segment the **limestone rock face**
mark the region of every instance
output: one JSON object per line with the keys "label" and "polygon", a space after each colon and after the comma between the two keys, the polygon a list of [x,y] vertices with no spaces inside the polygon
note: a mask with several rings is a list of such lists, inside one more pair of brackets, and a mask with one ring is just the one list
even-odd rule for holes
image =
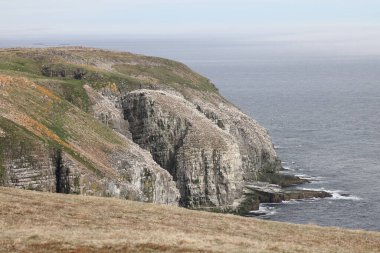
{"label": "limestone rock face", "polygon": [[101,93],[96,91],[91,87],[87,85],[84,85],[84,89],[85,89],[91,101],[92,105],[92,110],[93,116],[107,126],[124,135],[129,137],[128,125],[128,121],[124,120],[121,98],[119,94],[114,94],[108,89],[104,89]]}
{"label": "limestone rock face", "polygon": [[179,192],[171,175],[165,170],[160,167],[152,158],[151,154],[147,151],[143,150],[136,144],[129,140],[129,146],[128,150],[122,150],[114,151],[109,158],[110,163],[117,172],[118,174],[118,180],[111,183],[111,187],[108,193],[109,195],[132,200],[136,200],[146,202],[160,203],[164,204],[177,205],[180,197]]}
{"label": "limestone rock face", "polygon": [[242,112],[233,105],[218,95],[214,94],[209,94],[206,96],[201,93],[193,92],[188,96],[188,100],[195,104],[198,110],[220,128],[231,135],[237,143],[242,159],[243,168],[245,181],[258,181],[258,173],[277,173],[281,168],[281,161],[278,159],[271,140],[266,129],[261,126],[253,119]]}
{"label": "limestone rock face", "polygon": [[[178,205],[179,197],[179,192],[170,174],[155,163],[148,152],[143,150],[129,140],[129,150],[122,149],[116,150],[108,157],[111,169],[115,172],[109,175],[105,174],[100,175],[95,172],[90,170],[66,152],[52,148],[40,141],[29,142],[26,148],[22,142],[15,142],[14,138],[9,140],[3,138],[3,146],[9,143],[4,142],[12,141],[12,148],[5,150],[1,150],[2,162],[0,169],[0,186],[4,186],[32,190],[55,192],[60,193],[115,197],[132,200],[173,205]],[[123,135],[119,138],[125,138]]]}
{"label": "limestone rock face", "polygon": [[220,209],[235,209],[240,204],[238,200],[242,196],[245,183],[250,180],[255,180],[255,175],[261,171],[275,171],[279,164],[269,138],[266,136],[266,131],[230,104],[222,104],[220,108],[210,106],[203,102],[201,107],[187,100],[182,96],[163,91],[143,90],[137,90],[126,95],[123,104],[125,116],[129,123],[133,141],[137,143],[143,148],[150,151],[155,161],[168,171],[176,182],[181,194],[181,205],[193,208],[203,208],[214,207]]}
{"label": "limestone rock face", "polygon": [[[34,145],[31,152],[25,150],[24,144],[14,142],[12,150],[4,150],[0,172],[0,185],[4,186],[20,188],[32,190],[49,191],[54,192],[56,191],[54,170],[54,165],[50,155],[49,149],[44,145]],[[7,139],[2,141],[8,141]]]}

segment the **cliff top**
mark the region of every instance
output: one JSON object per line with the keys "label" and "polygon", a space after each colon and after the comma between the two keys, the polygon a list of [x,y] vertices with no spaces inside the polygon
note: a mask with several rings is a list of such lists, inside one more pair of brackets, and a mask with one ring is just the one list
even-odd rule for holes
{"label": "cliff top", "polygon": [[126,52],[118,52],[93,48],[75,47],[53,47],[49,48],[22,48],[0,49],[0,73],[7,74],[18,74],[32,78],[36,81],[47,81],[42,79],[48,79],[56,81],[74,81],[91,82],[95,88],[100,88],[114,82],[120,91],[129,91],[139,88],[147,87],[150,88],[170,88],[181,91],[188,88],[208,92],[217,92],[216,87],[206,78],[194,72],[182,63],[162,58],[139,55]]}

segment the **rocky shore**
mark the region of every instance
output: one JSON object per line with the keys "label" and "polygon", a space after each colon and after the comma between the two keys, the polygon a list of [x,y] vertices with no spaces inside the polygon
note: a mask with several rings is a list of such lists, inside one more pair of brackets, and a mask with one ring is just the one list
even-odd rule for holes
{"label": "rocky shore", "polygon": [[247,205],[247,209],[240,212],[243,216],[251,211],[259,210],[260,203],[280,203],[283,201],[295,200],[306,199],[321,198],[332,197],[332,194],[325,191],[310,190],[292,189],[283,188],[278,185],[265,182],[256,182],[249,185],[246,185],[244,193]]}

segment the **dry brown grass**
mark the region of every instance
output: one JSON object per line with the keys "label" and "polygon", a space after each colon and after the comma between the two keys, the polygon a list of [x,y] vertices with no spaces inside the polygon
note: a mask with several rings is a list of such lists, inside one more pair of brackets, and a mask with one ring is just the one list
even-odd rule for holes
{"label": "dry brown grass", "polygon": [[43,193],[6,188],[0,188],[0,252],[139,252],[321,252],[380,252],[380,233],[320,227],[312,225],[297,225],[275,222],[263,221],[251,218],[187,210],[187,209],[106,198],[91,197]]}

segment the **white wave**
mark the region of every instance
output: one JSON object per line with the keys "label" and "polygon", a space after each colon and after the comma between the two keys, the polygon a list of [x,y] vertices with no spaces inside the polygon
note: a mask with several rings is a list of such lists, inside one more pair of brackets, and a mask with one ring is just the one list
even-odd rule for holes
{"label": "white wave", "polygon": [[276,213],[275,209],[276,208],[272,206],[268,206],[264,204],[260,204],[259,209],[260,210],[250,211],[249,213],[254,215],[261,216],[267,216],[272,215]]}
{"label": "white wave", "polygon": [[306,179],[310,180],[314,178],[314,177],[304,174],[296,174],[294,175],[302,179]]}
{"label": "white wave", "polygon": [[324,191],[328,192],[324,187],[316,188],[312,188],[300,187],[296,187],[296,189],[308,191]]}
{"label": "white wave", "polygon": [[292,199],[290,200],[285,201],[285,200],[280,203],[281,204],[288,204],[286,205],[292,204],[296,204],[302,202],[301,200]]}
{"label": "white wave", "polygon": [[291,162],[287,161],[281,161],[282,164],[296,164],[296,162],[294,161],[289,161]]}
{"label": "white wave", "polygon": [[329,199],[346,200],[352,200],[356,201],[361,200],[361,198],[344,192],[339,190],[333,190],[327,191],[326,192],[332,193],[332,197]]}
{"label": "white wave", "polygon": [[317,176],[312,176],[312,178],[311,176],[312,180],[317,181],[323,181],[321,180],[325,179],[325,177]]}
{"label": "white wave", "polygon": [[283,166],[284,169],[288,171],[294,171],[294,169],[289,166]]}
{"label": "white wave", "polygon": [[325,178],[317,176],[312,176],[304,174],[296,174],[294,175],[302,179],[306,179],[312,181],[323,181],[321,180]]}
{"label": "white wave", "polygon": [[298,145],[291,146],[287,146],[283,147],[285,146],[275,145],[273,146],[275,150],[276,149],[284,149],[293,148],[297,148],[304,147],[300,144]]}

